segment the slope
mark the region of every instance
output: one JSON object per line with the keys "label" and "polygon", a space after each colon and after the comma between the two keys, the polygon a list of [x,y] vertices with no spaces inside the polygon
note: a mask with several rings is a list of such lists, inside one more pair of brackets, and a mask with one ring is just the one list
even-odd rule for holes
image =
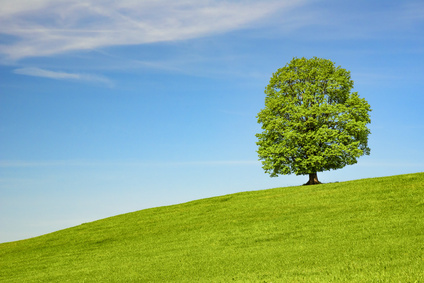
{"label": "slope", "polygon": [[310,186],[290,187],[241,193],[199,200],[177,205],[144,210],[104,219],[34,238],[0,245],[0,282],[129,282],[226,282],[230,281],[265,282],[299,281],[303,282],[334,281],[364,282],[385,281],[407,282],[424,281],[424,173],[413,174]]}

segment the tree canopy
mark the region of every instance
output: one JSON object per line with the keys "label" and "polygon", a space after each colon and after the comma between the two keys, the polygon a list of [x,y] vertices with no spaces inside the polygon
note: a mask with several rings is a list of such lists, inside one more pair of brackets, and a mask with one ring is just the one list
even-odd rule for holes
{"label": "tree canopy", "polygon": [[368,138],[370,131],[366,126],[371,122],[369,113],[371,109],[366,100],[359,97],[358,92],[351,92],[354,83],[350,76],[350,72],[338,66],[328,59],[314,57],[310,59],[302,58],[294,58],[285,66],[273,74],[268,85],[265,90],[265,107],[257,115],[258,123],[262,124],[263,132],[256,135],[258,139],[258,154],[266,173],[273,177],[283,174],[309,175],[308,185],[318,183],[317,172],[338,169],[357,163],[357,158],[363,155],[369,155]]}

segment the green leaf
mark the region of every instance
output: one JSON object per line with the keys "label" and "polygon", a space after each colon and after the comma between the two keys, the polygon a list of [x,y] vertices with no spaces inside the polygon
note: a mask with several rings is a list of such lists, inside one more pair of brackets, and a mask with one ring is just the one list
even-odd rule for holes
{"label": "green leaf", "polygon": [[335,65],[331,60],[314,57],[310,59],[302,58],[294,58],[285,66],[273,74],[268,85],[265,90],[265,107],[257,115],[258,121],[262,126],[263,132],[257,135],[258,155],[263,165],[263,169],[273,177],[282,174],[292,174],[301,175],[342,168],[347,165],[355,164],[358,157],[371,152],[368,146],[368,136],[370,132],[366,125],[370,123],[370,106],[365,99],[359,97],[358,92],[351,92],[354,84],[349,71]]}

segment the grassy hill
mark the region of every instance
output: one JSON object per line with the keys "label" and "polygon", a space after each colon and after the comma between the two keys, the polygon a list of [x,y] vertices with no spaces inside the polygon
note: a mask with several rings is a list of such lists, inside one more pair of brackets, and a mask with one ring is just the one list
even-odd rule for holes
{"label": "grassy hill", "polygon": [[0,244],[0,282],[150,282],[229,282],[233,281],[252,282],[338,282],[342,281],[357,282],[424,282],[424,173],[413,174],[310,186],[290,187],[251,192],[247,192],[199,200],[177,205],[144,210],[117,216],[85,224],[27,240]]}

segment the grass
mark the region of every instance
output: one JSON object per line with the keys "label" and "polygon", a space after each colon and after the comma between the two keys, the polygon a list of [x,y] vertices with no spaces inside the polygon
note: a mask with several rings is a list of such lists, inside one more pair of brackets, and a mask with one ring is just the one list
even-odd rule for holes
{"label": "grass", "polygon": [[412,174],[309,186],[291,187],[235,194],[199,200],[177,205],[143,210],[96,221],[27,240],[0,244],[0,282],[238,282],[424,282],[424,173]]}

